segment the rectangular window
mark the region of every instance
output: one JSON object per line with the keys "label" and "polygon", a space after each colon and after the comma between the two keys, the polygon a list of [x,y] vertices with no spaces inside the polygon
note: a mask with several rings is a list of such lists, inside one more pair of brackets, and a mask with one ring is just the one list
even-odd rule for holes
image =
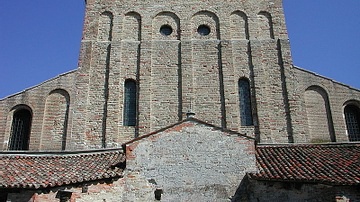
{"label": "rectangular window", "polygon": [[124,117],[123,124],[125,126],[134,126],[136,125],[136,121],[137,101],[137,90],[136,83],[134,80],[128,79],[125,81],[124,104],[124,114],[123,119]]}

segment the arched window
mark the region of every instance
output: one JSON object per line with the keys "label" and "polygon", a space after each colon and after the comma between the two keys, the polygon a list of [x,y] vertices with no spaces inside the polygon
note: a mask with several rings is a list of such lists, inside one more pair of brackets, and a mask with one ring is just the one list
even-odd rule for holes
{"label": "arched window", "polygon": [[348,105],[344,108],[344,112],[347,129],[349,140],[350,141],[360,141],[360,110],[357,106],[353,105]]}
{"label": "arched window", "polygon": [[127,79],[125,82],[124,89],[124,108],[123,125],[126,126],[134,126],[136,125],[136,121],[137,101],[137,92],[136,81],[135,81],[131,79]]}
{"label": "arched window", "polygon": [[251,106],[251,100],[250,85],[248,80],[244,78],[241,79],[240,78],[238,83],[239,87],[239,102],[241,126],[249,126],[253,125],[252,111]]}
{"label": "arched window", "polygon": [[20,109],[14,113],[11,130],[11,133],[9,143],[9,150],[28,150],[29,148],[29,141],[30,131],[31,125],[32,115],[30,111],[26,109]]}

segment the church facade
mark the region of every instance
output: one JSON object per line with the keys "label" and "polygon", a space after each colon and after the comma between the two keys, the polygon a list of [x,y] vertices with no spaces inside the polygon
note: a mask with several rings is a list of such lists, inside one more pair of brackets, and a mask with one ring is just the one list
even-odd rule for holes
{"label": "church facade", "polygon": [[[151,132],[184,119],[186,112],[195,112],[198,119],[229,129],[252,135],[261,143],[338,142],[359,140],[359,106],[360,94],[358,90],[296,67],[292,63],[289,43],[281,1],[230,1],[226,3],[187,1],[150,2],[94,1],[88,0],[86,6],[86,13],[78,69],[59,76],[18,94],[13,95],[1,100],[1,121],[0,125],[2,149],[57,150],[66,150],[115,147],[137,136]],[[15,125],[17,119],[26,119],[23,126]],[[23,134],[16,134],[22,127],[26,129]],[[23,145],[16,145],[20,138]]]}
{"label": "church facade", "polygon": [[[161,132],[165,128],[177,123],[185,124],[190,115],[195,115],[197,123],[208,124],[224,133],[235,134],[242,138],[240,147],[230,143],[232,149],[240,149],[246,160],[236,163],[245,165],[240,169],[243,177],[247,172],[256,172],[256,149],[243,145],[280,144],[347,143],[360,141],[360,91],[346,85],[294,66],[291,56],[291,52],[281,0],[177,1],[87,0],[78,68],[23,91],[0,100],[0,149],[8,155],[13,151],[50,152],[70,152],[99,149],[124,148],[124,156],[131,156],[125,145],[133,144],[134,139],[140,142],[155,131]],[[242,178],[227,176],[232,186],[221,185],[220,198],[225,199],[230,193],[234,194]],[[146,165],[141,160],[133,170],[160,177],[139,165]],[[211,134],[212,129],[195,130],[194,134],[202,133]],[[164,191],[150,182],[151,191],[147,192],[153,194],[152,187]],[[175,194],[176,182],[168,182],[162,184],[170,183]],[[158,165],[168,165],[162,161],[157,160]],[[229,168],[229,175],[235,176],[234,171]],[[144,149],[154,148],[147,143]],[[217,134],[221,143],[223,135]],[[219,186],[214,186],[212,190],[218,190]],[[222,166],[230,163],[221,161]],[[191,185],[197,184],[189,179]],[[176,198],[176,194],[168,200]]]}

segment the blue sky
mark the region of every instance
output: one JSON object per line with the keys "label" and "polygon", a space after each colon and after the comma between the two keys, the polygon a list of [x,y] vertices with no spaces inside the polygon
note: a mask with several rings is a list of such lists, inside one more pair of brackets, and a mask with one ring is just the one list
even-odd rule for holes
{"label": "blue sky", "polygon": [[[0,7],[0,98],[16,93],[63,73],[77,68],[84,12],[84,0],[0,0]],[[295,65],[353,87],[360,89],[360,0],[284,0],[285,17],[289,35],[293,59]]]}

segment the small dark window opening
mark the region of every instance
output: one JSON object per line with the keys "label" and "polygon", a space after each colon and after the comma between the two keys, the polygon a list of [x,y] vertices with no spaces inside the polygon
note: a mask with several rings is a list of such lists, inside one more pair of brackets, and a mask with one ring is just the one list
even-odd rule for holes
{"label": "small dark window opening", "polygon": [[62,202],[70,202],[72,194],[72,192],[66,191],[61,190],[61,191],[58,192],[56,196],[56,198],[59,198],[59,201]]}
{"label": "small dark window opening", "polygon": [[165,36],[171,35],[173,31],[172,27],[169,25],[162,25],[160,28],[160,33]]}
{"label": "small dark window opening", "polygon": [[25,109],[21,109],[14,113],[11,130],[11,132],[9,144],[9,150],[28,150],[29,148],[29,140],[31,124],[32,116],[30,111]]}
{"label": "small dark window opening", "polygon": [[350,141],[360,141],[360,109],[354,105],[347,105],[344,110],[346,124],[349,140]]}
{"label": "small dark window opening", "polygon": [[206,25],[200,25],[197,30],[198,33],[202,36],[206,36],[210,34],[210,27]]}
{"label": "small dark window opening", "polygon": [[159,188],[158,188],[154,191],[155,199],[157,200],[161,200],[161,195],[163,194],[163,190]]}
{"label": "small dark window opening", "polygon": [[8,193],[6,192],[4,193],[0,193],[0,202],[7,202]]}
{"label": "small dark window opening", "polygon": [[253,124],[252,109],[251,104],[251,100],[250,85],[248,80],[246,79],[240,79],[239,82],[239,102],[241,126],[252,126]]}
{"label": "small dark window opening", "polygon": [[88,193],[88,185],[84,185],[83,187],[82,185],[82,192],[80,193]]}
{"label": "small dark window opening", "polygon": [[137,101],[137,88],[136,83],[134,80],[128,79],[125,81],[124,98],[124,114],[123,119],[124,117],[123,124],[125,126],[134,126],[136,125],[136,121]]}

